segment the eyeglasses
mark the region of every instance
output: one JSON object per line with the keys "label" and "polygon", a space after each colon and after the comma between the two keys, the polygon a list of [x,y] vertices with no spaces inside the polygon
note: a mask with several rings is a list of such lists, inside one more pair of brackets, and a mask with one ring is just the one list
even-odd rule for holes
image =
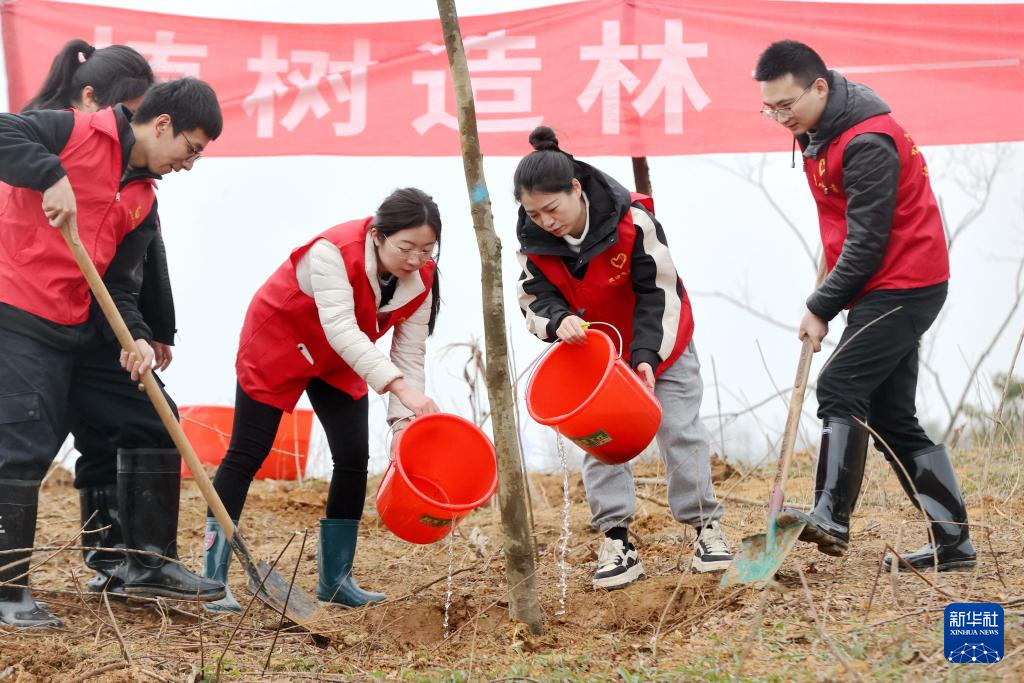
{"label": "eyeglasses", "polygon": [[432,260],[436,260],[439,255],[439,247],[436,243],[430,250],[421,250],[402,247],[390,242],[387,235],[381,234],[387,244],[388,244],[408,261],[415,261],[424,262]]}
{"label": "eyeglasses", "polygon": [[765,106],[760,109],[760,114],[766,118],[780,123],[784,123],[790,119],[793,115],[793,108],[797,103],[814,85],[815,81],[806,87],[801,94],[788,105],[784,107],[777,108]]}
{"label": "eyeglasses", "polygon": [[186,142],[187,148],[190,154],[185,160],[185,162],[198,160],[202,156],[203,150],[195,146],[184,132],[182,130],[181,133]]}

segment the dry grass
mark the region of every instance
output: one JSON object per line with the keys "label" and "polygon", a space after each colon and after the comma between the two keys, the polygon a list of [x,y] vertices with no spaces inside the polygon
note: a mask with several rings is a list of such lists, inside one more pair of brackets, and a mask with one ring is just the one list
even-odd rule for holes
{"label": "dry grass", "polygon": [[[221,655],[221,680],[620,680],[752,680],[797,681],[849,679],[914,680],[1021,680],[1024,676],[1024,650],[1021,616],[1024,611],[1024,493],[1018,485],[1020,447],[999,452],[959,451],[954,460],[964,482],[980,557],[977,571],[956,574],[878,576],[877,567],[886,543],[906,549],[924,540],[924,528],[880,457],[871,458],[849,556],[836,560],[799,546],[784,566],[774,591],[719,590],[716,577],[683,575],[694,533],[673,522],[663,504],[663,487],[643,484],[635,530],[649,578],[619,592],[594,592],[589,586],[597,544],[578,474],[571,477],[572,504],[568,612],[556,618],[559,595],[556,555],[561,525],[561,476],[531,475],[540,557],[538,583],[546,616],[546,634],[536,637],[508,622],[497,510],[490,505],[465,519],[456,542],[451,636],[445,641],[442,629],[448,547],[407,545],[381,527],[371,503],[365,514],[355,574],[365,588],[388,591],[391,601],[369,609],[332,611],[323,628],[329,643],[286,629],[277,635],[278,615],[257,604],[240,625],[235,615],[209,617],[191,603],[162,601],[153,608],[104,601],[75,589],[87,577],[78,554],[67,550],[33,573],[36,596],[67,620],[65,632],[0,632],[0,681],[213,680]],[[256,553],[273,559],[294,533],[316,526],[326,493],[323,483],[255,482],[242,526]],[[1006,608],[1006,660],[995,666],[947,664],[943,658],[942,612],[949,594],[965,601],[998,601]],[[67,476],[56,476],[45,488],[36,545],[62,545],[78,531],[77,499]],[[191,482],[183,491],[181,550],[189,565],[199,567],[204,506]],[[733,540],[763,530],[765,507],[731,503],[723,523]],[[315,544],[311,539],[301,557],[296,542],[282,556],[280,567],[289,576],[298,562],[298,584],[312,592],[316,582]],[[791,501],[809,502],[812,458],[805,454],[798,456],[789,489]],[[739,497],[766,499],[769,473],[756,471],[732,491]],[[233,566],[231,580],[237,598],[248,598],[241,573]],[[722,470],[717,487],[723,492],[739,480],[739,473]],[[643,464],[637,474],[659,477],[659,464]],[[652,638],[660,619],[662,623],[656,644]]]}

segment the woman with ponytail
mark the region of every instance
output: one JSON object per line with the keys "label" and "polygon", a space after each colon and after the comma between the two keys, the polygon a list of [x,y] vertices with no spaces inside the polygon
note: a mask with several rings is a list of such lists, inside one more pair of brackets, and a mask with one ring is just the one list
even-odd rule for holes
{"label": "woman with ponytail", "polygon": [[134,110],[154,80],[152,69],[144,57],[132,48],[124,45],[114,45],[97,49],[80,38],[67,43],[55,57],[45,80],[38,93],[24,105],[23,110],[58,109],[74,108],[88,112],[95,111],[121,103]]}
{"label": "woman with ponytail", "polygon": [[[543,341],[585,344],[584,321],[604,321],[616,326],[623,338],[622,355],[660,401],[664,415],[656,437],[666,466],[668,501],[675,520],[693,526],[698,536],[691,565],[695,571],[723,571],[733,559],[727,541],[718,524],[724,510],[715,499],[711,483],[709,435],[698,417],[703,389],[696,351],[692,341],[693,321],[689,299],[671,258],[664,230],[654,215],[651,198],[630,192],[608,175],[562,151],[553,130],[541,125],[528,138],[535,151],[521,159],[514,176],[514,195],[520,203],[517,231],[520,248],[518,256],[523,271],[518,284],[518,296],[529,330]],[[592,513],[592,525],[605,534],[593,580],[594,588],[613,589],[632,583],[644,574],[637,550],[628,540],[628,531],[635,509],[635,488],[629,463],[609,466],[588,455],[583,460],[582,477]]]}
{"label": "woman with ponytail", "polygon": [[[334,226],[293,251],[256,293],[245,316],[236,362],[237,380],[235,414],[230,444],[213,483],[233,521],[239,520],[251,481],[271,450],[283,411],[291,412],[304,391],[325,431],[334,465],[324,516],[320,521],[318,599],[352,607],[386,599],[384,594],[362,591],[351,576],[366,489],[369,448],[367,389],[390,394],[389,422],[440,412],[434,401],[425,395],[425,340],[432,331],[440,303],[437,266],[442,227],[438,207],[430,196],[415,187],[396,190],[382,202],[375,215]],[[205,541],[205,573],[226,583],[230,548],[217,521],[209,514]],[[373,344],[394,326],[389,359]],[[207,606],[212,610],[240,611],[230,592],[224,600]]]}
{"label": "woman with ponytail", "polygon": [[[70,109],[91,113],[120,104],[134,112],[155,80],[150,65],[138,51],[125,45],[113,45],[97,49],[80,38],[69,42],[57,53],[41,89],[23,106],[23,111]],[[117,451],[110,438],[95,426],[72,415],[69,421],[76,449],[81,454],[76,463],[75,486],[79,492],[82,524],[92,532],[83,538],[90,548],[83,550],[86,564],[97,573],[87,584],[89,590],[119,592],[121,581],[111,579],[122,559],[119,554],[91,548],[119,546],[123,536],[117,509],[116,482]],[[155,370],[165,370],[172,361],[176,318],[165,247],[161,232],[157,229],[153,233],[145,253],[140,290],[138,294],[138,309],[152,334],[151,346],[155,357]],[[148,182],[142,175],[129,170],[124,179]],[[152,224],[158,223],[154,213]]]}

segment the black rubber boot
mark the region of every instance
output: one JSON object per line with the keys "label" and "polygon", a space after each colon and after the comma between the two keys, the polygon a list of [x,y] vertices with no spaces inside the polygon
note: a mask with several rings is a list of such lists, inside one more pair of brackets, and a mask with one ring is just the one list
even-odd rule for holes
{"label": "black rubber boot", "polygon": [[[899,463],[891,463],[905,491],[917,508],[923,511],[930,522],[931,535],[934,539],[935,545],[930,540],[918,550],[902,557],[916,569],[945,571],[969,569],[975,566],[977,557],[975,549],[969,537],[967,513],[960,487],[947,450],[944,445],[939,444],[918,451],[900,459],[906,474],[901,469]],[[894,558],[890,555],[885,558],[886,567],[890,565]],[[900,571],[909,571],[904,564],[900,563]]]}
{"label": "black rubber boot", "polygon": [[[119,449],[118,454],[118,505],[126,548],[151,552],[174,559],[178,558],[176,545],[180,492],[180,457],[176,449]],[[225,597],[225,588],[221,582],[208,579],[193,573],[180,564],[152,556],[126,552],[123,566],[116,574],[124,581],[124,594],[154,597],[165,597],[206,601],[220,600]]]}
{"label": "black rubber boot", "polygon": [[86,565],[97,573],[87,583],[88,591],[96,592],[123,593],[123,584],[116,570],[124,561],[124,554],[108,550],[100,550],[96,548],[125,548],[117,504],[117,483],[98,486],[79,489],[81,522],[86,531],[92,532],[82,535],[82,545],[91,547],[83,550],[83,555]]}
{"label": "black rubber boot", "polygon": [[779,526],[786,526],[804,522],[805,526],[798,540],[817,544],[819,551],[830,556],[843,556],[849,546],[849,522],[860,492],[864,473],[869,433],[853,421],[840,418],[825,418],[816,474],[814,508],[808,513],[786,507],[778,516]]}
{"label": "black rubber boot", "polygon": [[0,624],[12,625],[20,629],[39,628],[62,628],[64,622],[47,610],[45,605],[34,601],[28,586],[28,570],[35,538],[39,481],[0,480],[0,552],[24,548],[24,552],[0,554],[0,567],[16,564],[0,571],[0,608]]}

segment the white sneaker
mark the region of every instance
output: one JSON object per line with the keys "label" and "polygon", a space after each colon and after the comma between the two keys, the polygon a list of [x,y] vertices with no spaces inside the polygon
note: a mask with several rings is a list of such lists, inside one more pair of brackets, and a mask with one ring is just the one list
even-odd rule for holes
{"label": "white sneaker", "polygon": [[593,585],[595,589],[604,589],[608,590],[623,587],[637,580],[644,575],[644,569],[638,558],[638,550],[631,544],[625,549],[621,540],[605,538],[599,552],[598,561],[598,567],[593,578]]}
{"label": "white sneaker", "polygon": [[713,521],[700,533],[695,546],[692,562],[692,567],[695,572],[706,572],[725,571],[734,558],[728,542],[717,521]]}

